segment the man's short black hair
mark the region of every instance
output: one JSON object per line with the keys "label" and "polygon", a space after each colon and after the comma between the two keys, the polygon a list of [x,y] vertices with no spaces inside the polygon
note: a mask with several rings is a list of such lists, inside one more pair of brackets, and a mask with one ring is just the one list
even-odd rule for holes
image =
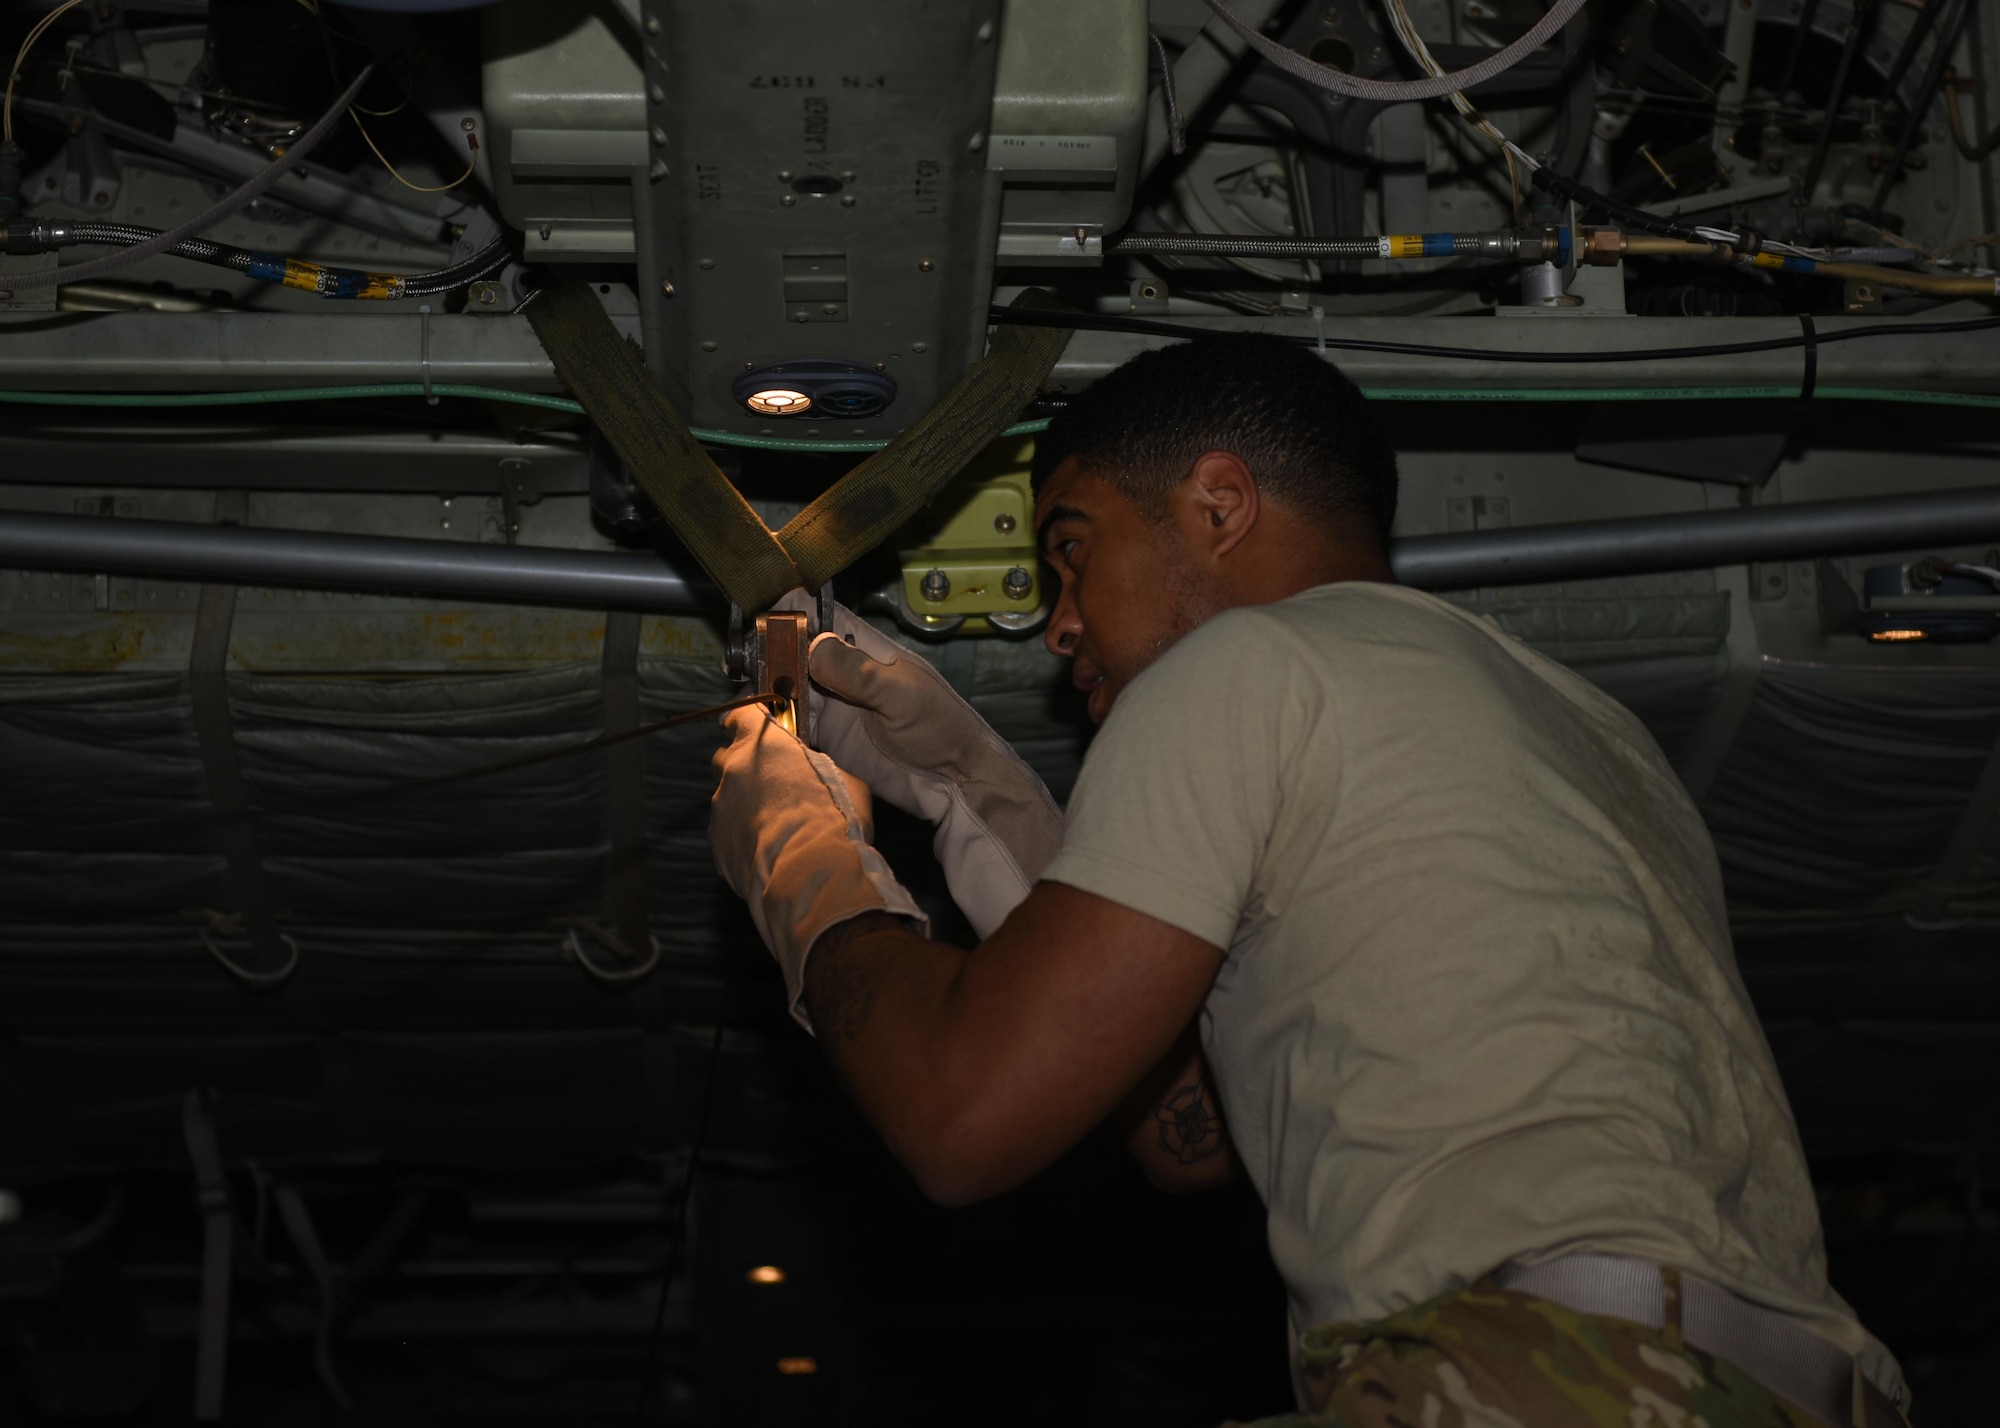
{"label": "man's short black hair", "polygon": [[1111,372],[1073,400],[1038,440],[1032,475],[1037,487],[1066,459],[1117,486],[1149,512],[1163,511],[1167,496],[1205,451],[1230,451],[1245,461],[1263,492],[1329,530],[1362,528],[1387,541],[1397,502],[1397,462],[1364,396],[1336,367],[1295,342],[1265,334],[1216,334],[1148,351]]}

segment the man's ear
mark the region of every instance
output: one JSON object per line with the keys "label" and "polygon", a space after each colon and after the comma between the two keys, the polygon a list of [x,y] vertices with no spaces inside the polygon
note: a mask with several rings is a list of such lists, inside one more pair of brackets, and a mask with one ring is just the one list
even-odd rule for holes
{"label": "man's ear", "polygon": [[1253,531],[1260,514],[1260,495],[1255,477],[1241,458],[1229,451],[1210,451],[1198,457],[1175,493],[1184,503],[1184,516],[1193,527],[1192,537],[1215,559],[1225,557]]}

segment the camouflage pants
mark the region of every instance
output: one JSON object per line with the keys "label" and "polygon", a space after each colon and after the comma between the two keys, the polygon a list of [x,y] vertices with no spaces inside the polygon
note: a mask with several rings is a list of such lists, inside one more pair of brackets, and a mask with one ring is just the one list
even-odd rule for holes
{"label": "camouflage pants", "polygon": [[1303,1377],[1313,1412],[1259,1420],[1253,1428],[1823,1428],[1819,1421],[1735,1368],[1681,1342],[1677,1332],[1571,1310],[1550,1301],[1480,1283],[1379,1321],[1320,1327],[1303,1337]]}

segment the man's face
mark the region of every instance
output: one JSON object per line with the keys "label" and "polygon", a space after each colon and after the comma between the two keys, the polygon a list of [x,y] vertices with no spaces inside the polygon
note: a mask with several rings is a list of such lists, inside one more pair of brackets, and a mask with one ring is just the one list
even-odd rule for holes
{"label": "man's face", "polygon": [[1052,653],[1074,658],[1073,681],[1086,694],[1090,718],[1101,725],[1122,689],[1179,639],[1219,609],[1194,548],[1182,528],[1188,516],[1171,499],[1164,515],[1150,515],[1116,487],[1067,460],[1047,478],[1037,500],[1036,521],[1043,557],[1060,578],[1060,594],[1044,638]]}

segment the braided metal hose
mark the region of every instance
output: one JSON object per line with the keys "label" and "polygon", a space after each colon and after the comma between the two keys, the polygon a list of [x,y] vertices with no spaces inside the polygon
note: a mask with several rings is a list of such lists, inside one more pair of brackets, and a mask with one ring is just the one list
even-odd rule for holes
{"label": "braided metal hose", "polygon": [[1161,254],[1221,257],[1323,259],[1414,258],[1450,256],[1477,256],[1513,260],[1540,261],[1549,256],[1554,241],[1538,229],[1525,233],[1504,232],[1383,235],[1352,238],[1285,238],[1175,233],[1130,233],[1112,245],[1109,251],[1119,254]]}

